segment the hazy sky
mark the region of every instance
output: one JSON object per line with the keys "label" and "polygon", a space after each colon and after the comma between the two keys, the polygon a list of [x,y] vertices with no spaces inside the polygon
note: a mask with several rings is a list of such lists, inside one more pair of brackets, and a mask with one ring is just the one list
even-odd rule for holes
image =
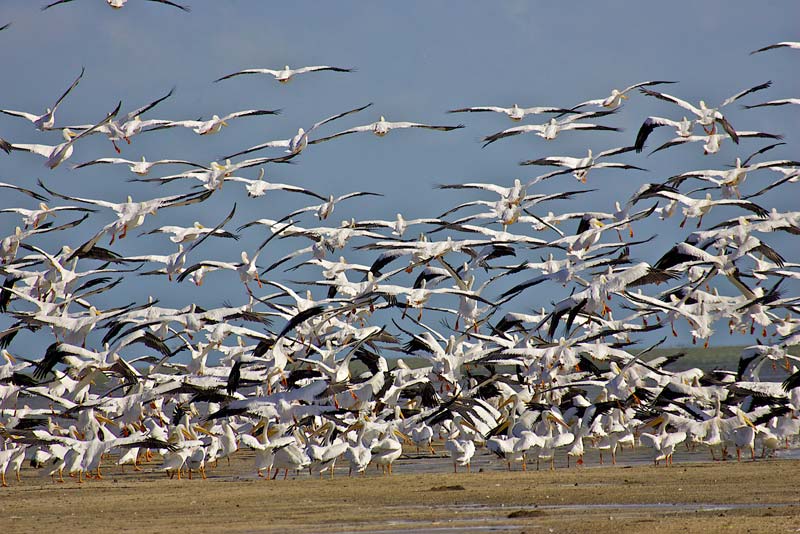
{"label": "hazy sky", "polygon": [[[621,112],[598,122],[625,129],[622,133],[568,132],[550,143],[532,134],[505,139],[481,150],[480,138],[515,124],[496,114],[446,114],[447,109],[474,105],[571,106],[585,100],[607,96],[611,89],[654,78],[681,82],[661,89],[694,103],[703,98],[712,106],[744,88],[772,79],[773,88],[748,97],[744,104],[800,96],[800,52],[783,49],[750,56],[749,51],[778,41],[797,40],[800,3],[792,1],[554,2],[513,1],[483,2],[291,2],[178,0],[192,7],[191,13],[143,0],[130,0],[122,10],[109,9],[103,0],[79,0],[41,12],[46,0],[1,0],[0,24],[14,23],[0,34],[1,108],[42,113],[85,67],[84,79],[57,111],[57,125],[98,121],[122,99],[124,113],[176,88],[175,95],[147,114],[146,118],[189,119],[253,108],[283,109],[281,116],[237,119],[219,134],[200,138],[188,130],[145,133],[121,147],[123,158],[182,158],[204,163],[264,141],[285,138],[327,116],[373,101],[370,109],[321,128],[320,136],[379,119],[467,125],[450,133],[418,130],[392,132],[385,138],[357,134],[310,147],[291,165],[267,167],[267,179],[303,185],[323,194],[368,190],[384,194],[382,198],[359,199],[337,206],[331,225],[342,219],[433,216],[458,203],[485,196],[434,190],[432,184],[485,181],[508,185],[515,178],[529,179],[548,169],[518,166],[518,161],[548,155],[578,155],[633,143],[639,125],[649,114],[681,118],[674,106],[633,92]],[[649,173],[593,170],[586,187],[599,190],[585,200],[551,207],[552,211],[611,210],[615,199],[624,200],[642,183],[660,181],[685,170],[722,167],[767,143],[744,140],[739,147],[726,142],[718,155],[704,157],[700,146],[677,147],[651,156],[628,154],[617,159],[649,169]],[[61,192],[119,201],[128,194],[141,198],[187,191],[187,182],[158,188],[125,182],[131,176],[124,166],[47,170],[38,156],[16,152],[11,158],[0,153],[0,180],[34,187],[37,177]],[[306,201],[283,193],[245,201],[240,185],[227,183],[223,191],[198,207],[174,210],[147,222],[144,230],[166,224],[217,223],[238,199],[240,208],[231,228],[258,217],[278,218]],[[787,145],[771,152],[769,158],[797,158],[800,109],[795,107],[741,110],[738,102],[727,109],[730,120],[738,130],[764,130],[785,135]],[[244,68],[321,65],[357,68],[356,73],[312,72],[282,86],[267,76],[243,76],[212,84],[213,79]],[[189,294],[211,306],[240,287],[220,281],[198,292],[148,279],[148,286],[170,305],[184,305]],[[39,132],[23,119],[0,115],[0,137],[19,143],[59,143],[59,132]],[[649,223],[641,228],[661,234],[649,262],[692,230],[678,228],[679,217],[667,224]],[[103,135],[80,141],[70,164],[116,154]],[[199,257],[235,258],[264,237],[260,229],[239,243],[215,243],[213,251],[198,251]],[[120,242],[119,253],[170,253],[173,246],[164,238]],[[543,192],[583,187],[568,175],[542,184]],[[141,290],[131,283],[111,299],[116,303],[142,299]],[[795,208],[799,195],[771,196],[768,207]],[[531,295],[530,307],[547,305],[558,290]],[[23,205],[30,199],[0,191],[3,206]],[[673,132],[655,131],[649,144],[652,149],[668,139]],[[15,216],[1,215],[3,235],[13,232]],[[308,246],[305,240],[275,247],[273,255],[287,250],[281,246]],[[110,219],[101,212],[96,220],[90,231]],[[280,155],[277,149],[254,155]],[[257,168],[241,173],[255,178]]]}

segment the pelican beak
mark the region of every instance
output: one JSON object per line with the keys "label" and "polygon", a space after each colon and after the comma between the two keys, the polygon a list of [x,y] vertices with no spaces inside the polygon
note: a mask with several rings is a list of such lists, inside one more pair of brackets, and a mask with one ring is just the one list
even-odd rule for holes
{"label": "pelican beak", "polygon": [[99,422],[110,425],[114,426],[118,426],[116,422],[98,413],[95,413],[95,419]]}
{"label": "pelican beak", "polygon": [[401,431],[397,429],[394,429],[394,434],[402,439],[408,444],[412,444],[413,442],[410,437]]}
{"label": "pelican beak", "polygon": [[551,414],[548,415],[548,419],[558,424],[567,429],[569,429],[569,425],[568,425],[559,417],[551,413]]}
{"label": "pelican beak", "polygon": [[225,127],[229,126],[228,125],[226,121],[221,121],[221,126]]}
{"label": "pelican beak", "polygon": [[644,427],[651,427],[655,428],[656,427],[664,422],[664,416],[660,416],[644,424]]}
{"label": "pelican beak", "polygon": [[498,407],[498,410],[516,401],[516,399],[512,396],[503,401]]}
{"label": "pelican beak", "polygon": [[213,437],[217,436],[216,434],[206,429],[200,425],[195,425],[194,427],[194,431],[197,432]]}
{"label": "pelican beak", "polygon": [[461,421],[461,425],[477,433],[478,431],[476,427],[471,423],[467,421],[463,420]]}
{"label": "pelican beak", "polygon": [[623,94],[619,96],[621,97],[619,98],[627,100],[629,97],[627,95]]}
{"label": "pelican beak", "polygon": [[181,431],[185,439],[189,440],[193,440],[197,437],[192,434],[186,429],[185,428],[181,428]]}
{"label": "pelican beak", "polygon": [[17,363],[16,359],[7,351],[6,352],[4,349],[3,354],[10,363],[15,364]]}

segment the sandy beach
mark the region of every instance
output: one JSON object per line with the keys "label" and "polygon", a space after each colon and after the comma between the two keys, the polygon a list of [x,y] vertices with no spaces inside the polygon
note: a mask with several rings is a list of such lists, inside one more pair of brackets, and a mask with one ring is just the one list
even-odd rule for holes
{"label": "sandy beach", "polygon": [[73,478],[60,485],[26,466],[21,484],[10,479],[10,487],[0,490],[0,512],[4,520],[4,532],[191,532],[195,533],[228,532],[527,532],[796,532],[800,527],[800,500],[794,483],[800,472],[800,460],[774,460],[677,463],[671,469],[644,464],[549,469],[508,472],[487,456],[482,456],[472,473],[422,472],[414,467],[429,461],[448,463],[445,459],[403,460],[391,478],[371,469],[365,477],[348,478],[346,468],[339,468],[334,479],[290,474],[289,479],[263,480],[254,475],[251,452],[239,451],[230,463],[208,468],[209,479],[171,480],[157,470],[158,463],[145,464],[141,473],[108,466],[102,480],[90,480],[80,486]]}

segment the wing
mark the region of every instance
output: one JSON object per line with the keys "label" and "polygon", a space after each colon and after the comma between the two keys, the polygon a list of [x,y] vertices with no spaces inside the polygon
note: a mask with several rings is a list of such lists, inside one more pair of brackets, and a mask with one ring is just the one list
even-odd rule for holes
{"label": "wing", "polygon": [[264,148],[273,148],[277,147],[288,148],[290,144],[290,139],[285,139],[283,140],[277,140],[271,141],[258,145],[249,148],[233,154],[225,156],[221,159],[232,159],[239,156],[260,150]]}
{"label": "wing", "polygon": [[55,6],[58,5],[74,1],[72,0],[57,0],[57,1],[43,7],[40,9],[43,11]]}
{"label": "wing", "polygon": [[689,103],[671,95],[657,92],[642,88],[640,88],[640,91],[645,94],[663,100],[674,103],[700,117],[702,114],[700,110]]}
{"label": "wing", "polygon": [[436,130],[441,131],[451,131],[457,129],[464,128],[464,124],[460,124],[455,126],[450,126],[428,125],[419,123],[407,122],[390,122],[389,124],[390,128],[394,129],[411,128],[419,128]]}
{"label": "wing", "polygon": [[367,104],[367,105],[347,111],[334,115],[314,124],[307,132],[308,133],[325,124],[332,121],[343,117],[363,110],[371,106],[372,103]]}
{"label": "wing", "polygon": [[672,81],[655,80],[657,81],[648,81],[637,83],[627,87],[620,92],[624,94],[634,89],[643,87],[659,85],[664,84],[672,84],[678,82]]}
{"label": "wing", "polygon": [[743,105],[743,109],[750,109],[760,107],[774,106],[793,105],[800,105],[800,98],[789,98],[787,99],[780,99],[766,102],[759,104],[747,106],[749,105]]}
{"label": "wing", "polygon": [[34,114],[20,111],[0,109],[0,113],[3,113],[12,116],[20,117],[33,122],[37,120],[39,116]]}
{"label": "wing", "polygon": [[768,81],[761,84],[750,88],[740,92],[730,97],[724,101],[719,107],[723,107],[748,94],[752,93],[768,88],[772,85],[772,81]]}
{"label": "wing", "polygon": [[77,86],[83,75],[85,71],[85,67],[81,67],[83,68],[78,76],[70,86],[58,99],[55,103],[53,107],[52,111],[54,114],[56,110],[65,97]]}
{"label": "wing", "polygon": [[509,108],[505,108],[493,106],[479,106],[475,107],[461,108],[458,109],[448,110],[447,113],[477,112],[488,112],[507,113],[511,110]]}
{"label": "wing", "polygon": [[99,159],[89,161],[75,165],[72,169],[77,169],[98,164],[135,164],[136,162],[128,160],[121,158],[97,158]]}
{"label": "wing", "polygon": [[482,140],[486,142],[483,145],[484,148],[489,145],[503,138],[504,138],[534,131],[542,132],[544,129],[544,125],[525,125],[521,126],[510,128],[486,137]]}
{"label": "wing", "polygon": [[330,140],[339,137],[355,133],[366,132],[372,131],[375,123],[372,124],[355,127],[332,135],[316,139],[308,142],[308,144],[316,144]]}
{"label": "wing", "polygon": [[0,182],[0,188],[8,188],[17,190],[40,201],[45,202],[49,199],[31,190],[27,189],[11,184]]}
{"label": "wing", "polygon": [[279,115],[281,112],[280,108],[275,110],[245,110],[231,113],[222,118],[221,120],[225,121],[237,118],[250,116],[269,115]]}
{"label": "wing", "polygon": [[174,86],[167,94],[151,102],[128,113],[126,115],[123,122],[129,121],[151,109],[172,95],[175,89]]}
{"label": "wing", "polygon": [[750,51],[750,55],[773,49],[785,47],[796,49],[800,49],[800,42],[780,42],[775,44],[764,47],[751,52]]}
{"label": "wing", "polygon": [[224,76],[214,80],[215,83],[223,80],[231,78],[236,76],[248,74],[268,74],[277,77],[278,71],[270,69],[244,69]]}
{"label": "wing", "polygon": [[189,12],[192,10],[187,6],[181,5],[168,0],[148,0],[150,1],[167,5],[183,10],[185,12]]}
{"label": "wing", "polygon": [[342,68],[331,66],[308,66],[297,69],[294,69],[294,74],[301,74],[309,72],[319,71],[323,71],[348,72],[352,72],[356,70],[352,68]]}
{"label": "wing", "polygon": [[634,146],[636,152],[640,153],[643,149],[646,140],[655,128],[663,126],[672,126],[677,128],[678,123],[669,119],[650,116],[644,122],[638,131]]}

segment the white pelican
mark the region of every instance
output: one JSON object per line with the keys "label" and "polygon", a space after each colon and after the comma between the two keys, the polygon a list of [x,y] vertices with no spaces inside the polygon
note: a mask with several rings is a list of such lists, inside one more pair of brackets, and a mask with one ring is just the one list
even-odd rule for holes
{"label": "white pelican", "polygon": [[[663,150],[670,147],[692,142],[703,142],[703,150],[705,155],[718,153],[720,149],[722,141],[726,139],[733,138],[728,134],[713,133],[706,135],[697,135],[681,136],[674,138],[655,149],[650,154]],[[782,135],[756,131],[738,131],[735,138],[762,138],[779,140],[784,139]]]}
{"label": "white pelican", "polygon": [[296,193],[300,193],[317,198],[326,202],[326,198],[314,192],[304,188],[288,184],[274,182],[270,182],[263,180],[265,173],[263,168],[260,170],[258,179],[250,179],[234,176],[227,177],[226,180],[245,184],[245,188],[249,197],[254,198],[262,197],[269,191],[281,190]]}
{"label": "white pelican", "polygon": [[58,145],[22,144],[11,143],[10,148],[14,150],[26,151],[32,153],[37,154],[46,158],[45,164],[49,169],[54,169],[71,156],[73,152],[74,143],[79,139],[90,134],[97,129],[110,122],[113,117],[117,114],[121,105],[121,101],[114,110],[98,123],[78,134],[67,128],[61,129],[65,142]]}
{"label": "white pelican", "polygon": [[738,136],[736,131],[731,125],[723,114],[719,110],[744,96],[767,88],[773,83],[769,81],[739,92],[723,101],[717,108],[709,108],[702,99],[699,103],[699,108],[685,101],[671,95],[642,88],[640,91],[647,95],[673,103],[686,110],[696,116],[696,123],[704,127],[707,134],[716,134],[716,125],[718,122],[733,140],[738,144]]}
{"label": "white pelican", "polygon": [[525,116],[546,113],[572,113],[572,110],[565,109],[554,107],[530,107],[524,108],[520,107],[516,104],[509,108],[493,106],[479,106],[455,109],[447,111],[449,113],[474,112],[493,112],[505,114],[513,121],[521,121]]}
{"label": "white pelican", "polygon": [[262,110],[253,109],[229,113],[222,118],[215,114],[208,120],[194,120],[172,121],[153,129],[176,127],[182,127],[192,129],[193,132],[199,135],[208,135],[218,133],[222,128],[228,126],[227,121],[237,118],[253,116],[270,115],[275,115],[280,114],[280,110]]}
{"label": "white pelican", "polygon": [[681,121],[675,121],[660,117],[648,116],[638,131],[634,146],[637,153],[641,152],[648,137],[655,128],[663,126],[669,126],[675,128],[677,138],[685,138],[692,135],[692,131],[695,121],[690,121],[684,116]]}
{"label": "white pelican", "polygon": [[231,159],[238,156],[260,150],[264,148],[270,148],[281,147],[286,149],[286,152],[292,155],[298,154],[304,150],[309,144],[308,135],[321,126],[327,123],[370,107],[372,103],[367,104],[367,105],[340,113],[324,119],[314,124],[307,130],[299,128],[297,134],[289,139],[270,141],[260,144],[225,157],[225,159]]}
{"label": "white pelican", "polygon": [[573,111],[586,106],[595,106],[610,109],[614,109],[620,106],[623,99],[628,99],[627,93],[634,89],[638,88],[663,84],[677,83],[673,81],[657,81],[647,81],[634,84],[629,86],[622,90],[612,89],[611,94],[606,97],[583,102],[570,109]]}
{"label": "white pelican", "polygon": [[138,175],[143,176],[147,175],[152,168],[157,165],[163,165],[172,164],[185,165],[205,169],[205,166],[185,160],[173,159],[167,159],[152,161],[147,161],[143,155],[141,161],[129,160],[122,158],[100,158],[75,165],[73,168],[77,169],[99,164],[125,164],[129,166],[130,171]]}
{"label": "white pelican", "polygon": [[42,130],[47,130],[53,128],[55,121],[55,113],[60,104],[65,98],[77,85],[84,74],[85,68],[82,68],[81,72],[71,85],[58,99],[53,106],[52,109],[48,107],[43,115],[37,115],[19,111],[0,109],[0,113],[24,118],[32,122],[37,129]]}
{"label": "white pelican", "polygon": [[453,431],[445,442],[444,447],[450,454],[453,461],[454,473],[457,473],[457,466],[466,466],[467,473],[470,473],[471,465],[471,460],[475,453],[476,448],[474,440],[467,433],[466,428],[474,428],[466,422],[460,414],[456,413],[453,417]]}
{"label": "white pelican", "polygon": [[773,44],[750,52],[751,55],[761,52],[767,51],[773,49],[781,48],[800,49],[800,42],[778,42],[780,43]]}
{"label": "white pelican", "polygon": [[48,216],[54,216],[57,212],[66,211],[94,212],[95,210],[73,206],[49,207],[45,202],[41,202],[38,209],[10,208],[0,209],[0,213],[16,213],[22,216],[22,221],[24,225],[24,229],[28,229],[29,227],[36,228],[45,221]]}
{"label": "white pelican", "polygon": [[655,434],[645,432],[641,433],[639,438],[642,445],[647,446],[653,449],[653,456],[654,464],[657,466],[660,460],[665,460],[665,466],[668,467],[672,465],[672,457],[676,446],[684,442],[687,438],[687,434],[684,430],[672,431],[668,431],[667,428],[670,423],[671,418],[669,413],[665,413],[644,425],[647,427],[651,426],[654,427],[658,426],[661,429]]}
{"label": "white pelican", "polygon": [[246,69],[229,74],[215,80],[217,82],[237,76],[247,74],[265,74],[273,76],[279,82],[284,84],[289,82],[295,75],[311,72],[321,71],[352,72],[356,69],[350,68],[344,68],[329,66],[310,66],[294,69],[290,69],[287,64],[283,69],[277,70],[262,68],[258,68]]}
{"label": "white pelican", "polygon": [[[146,0],[152,2],[165,4],[182,10],[186,12],[191,11],[188,6],[178,4],[168,0]],[[116,9],[124,7],[128,0],[105,0],[109,7]],[[46,10],[57,5],[68,3],[75,0],[57,0],[57,1],[47,5],[42,8],[42,11]]]}
{"label": "white pelican", "polygon": [[388,134],[393,129],[417,128],[441,131],[450,131],[464,127],[464,125],[446,126],[429,125],[420,123],[410,122],[394,122],[386,121],[384,117],[380,116],[379,120],[369,124],[348,129],[326,137],[319,138],[309,142],[309,144],[315,144],[330,140],[338,137],[355,133],[366,132],[371,132],[377,136],[382,137]]}
{"label": "white pelican", "polygon": [[636,166],[627,164],[611,162],[597,162],[597,160],[606,157],[631,151],[634,147],[622,147],[606,150],[594,155],[591,149],[588,149],[587,156],[581,158],[561,156],[552,156],[531,160],[522,161],[519,165],[539,165],[564,167],[573,171],[573,176],[581,182],[586,183],[587,176],[590,169],[597,168],[614,168],[625,169],[646,170]]}
{"label": "white pelican", "polygon": [[584,119],[604,116],[613,113],[613,111],[602,111],[598,112],[579,113],[563,119],[552,118],[549,122],[544,124],[524,125],[507,129],[484,138],[484,147],[506,137],[533,132],[546,140],[552,140],[556,138],[561,131],[572,130],[591,130],[620,131],[619,128],[586,123],[575,122]]}

